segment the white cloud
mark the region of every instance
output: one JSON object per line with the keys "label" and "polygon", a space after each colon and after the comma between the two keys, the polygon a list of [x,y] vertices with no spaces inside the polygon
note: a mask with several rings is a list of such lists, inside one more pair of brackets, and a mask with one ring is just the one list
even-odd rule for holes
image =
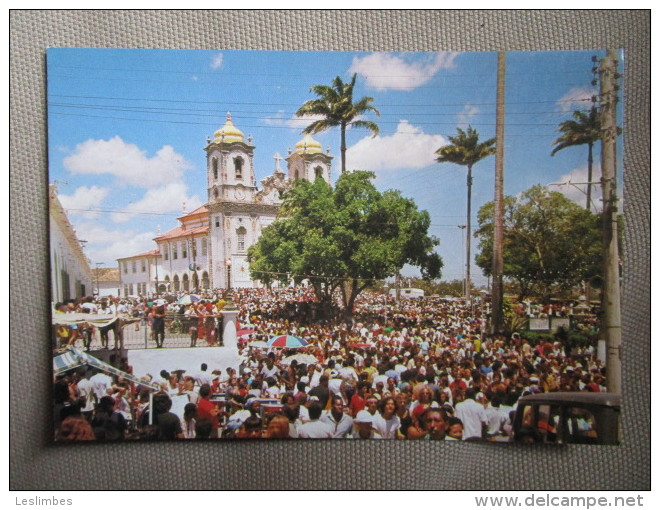
{"label": "white cloud", "polygon": [[68,214],[73,215],[81,214],[86,218],[93,218],[98,213],[87,212],[83,209],[98,208],[110,191],[108,188],[102,188],[94,185],[90,187],[82,186],[77,188],[72,195],[65,195],[59,194],[58,198],[63,207],[67,210]]}
{"label": "white cloud", "polygon": [[439,70],[453,67],[455,58],[460,54],[455,52],[438,52],[435,56],[420,60],[410,61],[403,56],[399,56],[389,53],[374,53],[365,57],[355,57],[349,70],[350,74],[357,73],[366,78],[366,86],[378,90],[392,89],[399,90],[412,90],[422,85],[431,79]]}
{"label": "white cloud", "polygon": [[469,104],[464,105],[463,111],[458,115],[458,126],[464,129],[468,127],[473,121],[472,117],[482,112],[477,106],[467,103]]}
{"label": "white cloud", "polygon": [[222,66],[223,62],[223,55],[224,54],[220,53],[215,55],[212,59],[211,64],[211,68],[215,69],[219,69]]}
{"label": "white cloud", "polygon": [[[589,182],[588,177],[588,166],[584,165],[575,169],[568,173],[561,176],[557,182],[563,184],[559,186],[553,185],[548,188],[552,191],[558,191],[571,200],[581,206],[586,208],[586,202],[587,184],[581,184]],[[602,211],[602,191],[600,183],[601,175],[601,171],[600,164],[594,163],[592,168],[591,189],[591,212]]]}
{"label": "white cloud", "polygon": [[154,213],[164,213],[177,211],[181,211],[184,203],[188,212],[202,205],[202,203],[198,196],[187,196],[187,186],[182,182],[174,182],[161,187],[149,189],[139,201],[131,203],[123,207],[121,213],[113,213],[111,216],[114,222],[124,222],[130,220],[136,215],[143,212]]}
{"label": "white cloud", "polygon": [[125,229],[108,229],[96,222],[80,222],[76,224],[76,233],[79,238],[87,241],[85,252],[94,267],[96,262],[104,262],[106,267],[116,267],[116,259],[139,254],[157,248],[152,239],[158,235],[153,231],[141,232],[131,228]]}
{"label": "white cloud", "polygon": [[119,186],[127,185],[143,188],[148,188],[178,181],[182,178],[184,171],[192,169],[193,165],[182,156],[176,153],[171,146],[166,145],[159,149],[153,157],[148,157],[145,151],[141,150],[138,146],[124,142],[120,137],[116,136],[109,140],[88,140],[76,146],[74,153],[63,160],[63,166],[73,174],[102,175],[109,174],[115,177]]}
{"label": "white cloud", "polygon": [[407,168],[422,168],[435,163],[435,151],[449,142],[442,136],[423,133],[422,129],[412,125],[406,120],[400,120],[395,133],[389,136],[366,137],[347,149],[347,165],[350,170],[354,169],[374,171]]}
{"label": "white cloud", "polygon": [[584,110],[590,108],[592,104],[591,97],[597,94],[594,88],[573,88],[556,101],[558,106],[562,112],[568,112],[576,109],[580,109]]}

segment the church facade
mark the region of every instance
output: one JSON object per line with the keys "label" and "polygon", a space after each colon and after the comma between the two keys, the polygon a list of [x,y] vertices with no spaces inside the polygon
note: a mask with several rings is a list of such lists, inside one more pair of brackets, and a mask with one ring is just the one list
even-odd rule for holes
{"label": "church facade", "polygon": [[[298,142],[285,159],[276,154],[274,171],[257,185],[254,164],[255,145],[233,123],[231,115],[227,114],[226,122],[206,143],[206,179],[207,203],[193,211],[178,218],[179,226],[155,238],[157,249],[148,253],[152,257],[156,252],[156,263],[142,289],[148,294],[221,288],[235,288],[258,287],[259,283],[250,279],[247,249],[259,239],[262,231],[276,219],[284,192],[298,179],[313,181],[320,177],[330,184],[332,158],[328,148],[324,154],[321,144],[308,135]],[[121,274],[123,265],[142,256],[118,259]],[[121,289],[127,295],[129,287],[122,282]],[[280,168],[281,161],[286,161],[286,172]]]}

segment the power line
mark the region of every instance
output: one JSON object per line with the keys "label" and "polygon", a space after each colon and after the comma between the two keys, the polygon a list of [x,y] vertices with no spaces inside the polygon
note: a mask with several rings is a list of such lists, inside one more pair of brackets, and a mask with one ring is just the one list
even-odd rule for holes
{"label": "power line", "polygon": [[[115,100],[137,101],[194,104],[240,105],[277,106],[292,106],[299,107],[301,103],[265,103],[267,102],[208,101],[177,99],[132,98],[126,97],[96,96],[55,94],[49,94],[49,97],[75,98],[84,99],[96,99]],[[585,102],[591,102],[591,98],[583,98],[577,97],[561,100],[547,100],[508,102],[507,105],[562,103]],[[457,106],[463,107],[467,104],[464,102],[460,103],[434,103],[430,104],[396,103],[379,103],[378,108],[389,106],[418,107],[434,107]],[[486,102],[484,103],[468,103],[472,106],[495,106],[496,102]]]}

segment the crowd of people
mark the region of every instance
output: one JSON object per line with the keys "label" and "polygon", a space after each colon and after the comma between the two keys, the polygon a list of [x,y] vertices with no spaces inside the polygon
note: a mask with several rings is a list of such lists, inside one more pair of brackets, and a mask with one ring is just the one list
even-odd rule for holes
{"label": "crowd of people", "polygon": [[[167,366],[157,375],[131,374],[145,385],[95,371],[65,373],[54,380],[56,438],[60,441],[142,439],[293,438],[316,438],[474,440],[507,441],[512,435],[512,419],[519,397],[529,393],[563,391],[605,391],[605,371],[592,346],[567,352],[560,340],[533,342],[518,334],[508,337],[486,334],[484,308],[460,301],[433,297],[397,300],[388,295],[364,292],[357,301],[350,320],[327,318],[320,312],[311,289],[294,287],[281,289],[240,289],[225,297],[221,292],[201,296],[199,302],[183,305],[170,297],[147,305],[147,300],[131,303],[113,302],[110,306],[125,306],[129,316],[137,306],[148,318],[158,306],[167,312],[196,317],[195,335],[211,346],[220,341],[216,328],[204,327],[209,317],[216,317],[229,296],[239,309],[239,322],[252,330],[239,342],[240,367],[221,371],[202,363],[198,373],[167,372]],[[268,349],[253,346],[274,334],[299,336],[309,344],[305,349]],[[130,373],[131,366],[120,367]]]}

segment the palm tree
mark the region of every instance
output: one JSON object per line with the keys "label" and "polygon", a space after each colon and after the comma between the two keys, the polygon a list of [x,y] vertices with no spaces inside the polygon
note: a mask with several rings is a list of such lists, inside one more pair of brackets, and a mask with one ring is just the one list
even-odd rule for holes
{"label": "palm tree", "polygon": [[479,144],[479,137],[478,132],[469,125],[467,131],[457,128],[457,136],[449,137],[450,144],[439,148],[436,152],[437,156],[436,161],[440,163],[446,162],[461,165],[467,167],[467,208],[466,231],[466,299],[470,299],[470,268],[471,226],[471,203],[472,169],[474,165],[481,160],[491,155],[495,154],[496,149],[495,144],[495,138],[489,139]]}
{"label": "palm tree", "polygon": [[322,85],[314,85],[309,89],[319,97],[303,104],[295,114],[299,117],[311,115],[324,117],[312,123],[302,131],[306,134],[315,134],[339,125],[341,132],[341,165],[342,173],[346,172],[346,163],[345,159],[346,147],[345,134],[347,126],[361,127],[369,129],[375,137],[379,132],[379,128],[376,123],[364,120],[354,120],[359,116],[370,111],[380,117],[380,112],[371,104],[373,97],[364,97],[353,104],[353,91],[356,80],[356,72],[349,83],[344,83],[338,75],[333,81],[332,86]]}
{"label": "palm tree", "polygon": [[588,167],[586,208],[591,210],[591,189],[593,162],[593,144],[601,138],[601,133],[600,118],[595,107],[593,106],[588,114],[582,111],[577,111],[573,112],[573,116],[574,120],[568,120],[560,123],[558,131],[564,133],[553,142],[554,148],[551,154],[553,157],[556,152],[568,147],[587,144],[588,146]]}

